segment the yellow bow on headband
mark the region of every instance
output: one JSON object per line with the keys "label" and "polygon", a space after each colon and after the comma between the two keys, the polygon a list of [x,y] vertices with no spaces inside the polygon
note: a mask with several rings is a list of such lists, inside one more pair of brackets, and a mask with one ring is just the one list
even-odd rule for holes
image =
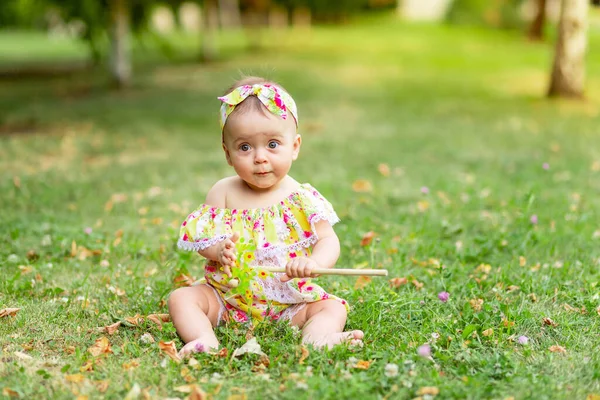
{"label": "yellow bow on headband", "polygon": [[290,112],[295,119],[296,124],[298,124],[298,116],[297,107],[293,99],[289,94],[279,87],[275,85],[266,83],[266,84],[245,85],[235,88],[230,94],[217,98],[223,102],[220,111],[221,130],[226,122],[227,118],[235,108],[239,104],[251,95],[255,95],[268,110],[272,113],[286,120]]}

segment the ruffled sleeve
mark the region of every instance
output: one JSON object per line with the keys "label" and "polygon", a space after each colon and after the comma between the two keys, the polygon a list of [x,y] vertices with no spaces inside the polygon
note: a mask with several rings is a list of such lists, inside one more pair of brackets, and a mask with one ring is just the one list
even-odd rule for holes
{"label": "ruffled sleeve", "polygon": [[315,231],[315,224],[323,219],[333,225],[340,221],[340,220],[333,208],[332,204],[313,187],[307,184],[305,184],[302,191],[299,192],[299,201],[307,220],[309,223],[313,232]]}
{"label": "ruffled sleeve", "polygon": [[217,208],[207,205],[201,205],[198,209],[191,213],[181,225],[178,243],[178,247],[183,250],[194,251],[203,250],[231,236],[232,235],[231,224],[231,214],[229,210]]}

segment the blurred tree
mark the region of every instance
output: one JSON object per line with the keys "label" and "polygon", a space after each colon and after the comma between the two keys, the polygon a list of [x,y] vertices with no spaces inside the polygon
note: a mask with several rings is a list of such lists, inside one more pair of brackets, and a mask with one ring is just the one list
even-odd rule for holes
{"label": "blurred tree", "polygon": [[110,47],[109,68],[114,81],[117,87],[124,87],[129,85],[131,78],[131,59],[129,42],[130,28],[130,16],[129,5],[126,0],[108,0],[109,16],[109,25]]}
{"label": "blurred tree", "polygon": [[587,19],[589,0],[562,0],[558,35],[548,95],[553,96],[578,98],[583,97],[585,76],[585,56],[587,44]]}
{"label": "blurred tree", "polygon": [[218,54],[216,42],[216,33],[219,23],[219,10],[217,0],[203,0],[204,5],[202,9],[202,23],[201,54],[201,60],[204,62],[210,62],[215,60]]}
{"label": "blurred tree", "polygon": [[546,12],[546,8],[547,0],[536,0],[536,13],[535,17],[531,23],[529,30],[528,35],[531,40],[539,41],[543,40],[543,33],[545,22]]}

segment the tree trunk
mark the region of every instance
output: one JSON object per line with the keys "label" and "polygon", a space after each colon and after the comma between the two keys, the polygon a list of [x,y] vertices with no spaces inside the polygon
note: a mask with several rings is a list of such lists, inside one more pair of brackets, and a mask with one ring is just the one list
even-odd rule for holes
{"label": "tree trunk", "polygon": [[109,67],[113,80],[117,87],[121,88],[129,85],[131,77],[131,59],[129,43],[129,12],[127,0],[109,0],[109,22],[110,48]]}
{"label": "tree trunk", "polygon": [[216,60],[218,53],[216,43],[216,32],[218,25],[218,9],[217,0],[205,0],[202,12],[203,17],[202,24],[202,35],[201,56],[202,62],[210,62]]}
{"label": "tree trunk", "polygon": [[530,26],[528,35],[531,40],[538,41],[542,41],[545,22],[546,12],[546,6],[547,0],[537,0],[537,6],[536,15]]}
{"label": "tree trunk", "polygon": [[239,0],[218,0],[219,10],[219,14],[220,26],[223,28],[227,28],[240,29],[242,24],[241,25],[241,20]]}
{"label": "tree trunk", "polygon": [[588,4],[589,0],[562,0],[559,30],[551,79],[548,95],[551,96],[579,98],[583,96],[585,75],[585,56],[587,44],[587,22]]}

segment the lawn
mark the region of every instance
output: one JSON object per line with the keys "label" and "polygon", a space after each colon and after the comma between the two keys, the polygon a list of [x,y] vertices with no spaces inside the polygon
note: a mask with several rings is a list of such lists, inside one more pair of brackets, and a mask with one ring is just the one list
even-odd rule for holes
{"label": "lawn", "polygon": [[[0,81],[0,309],[19,308],[15,315],[0,318],[0,387],[3,395],[24,398],[183,398],[202,389],[210,398],[236,399],[275,398],[473,398],[597,399],[600,394],[600,135],[600,26],[593,24],[588,62],[587,99],[582,102],[544,100],[553,45],[527,42],[520,34],[472,28],[402,24],[384,18],[353,25],[274,33],[278,40],[255,52],[230,51],[214,65],[164,61],[138,64],[134,87],[121,93],[108,89],[103,71],[84,71],[71,76]],[[216,98],[241,72],[266,75],[282,83],[298,101],[304,146],[291,174],[299,181],[311,183],[332,202],[342,220],[335,228],[343,246],[339,267],[389,269],[389,278],[322,277],[319,284],[353,304],[347,328],[365,330],[366,340],[361,350],[341,346],[328,352],[301,347],[298,333],[284,325],[218,328],[224,352],[176,362],[160,346],[182,346],[171,324],[147,316],[166,313],[166,298],[177,285],[202,276],[202,258],[175,248],[179,223],[201,202],[214,181],[232,173],[221,152]],[[232,352],[254,335],[269,359],[255,355],[232,358]],[[372,231],[376,239],[362,247],[360,239]],[[76,45],[63,46],[74,54],[81,54]],[[121,322],[116,332],[100,329]],[[439,292],[450,293],[447,303],[438,298]]]}

